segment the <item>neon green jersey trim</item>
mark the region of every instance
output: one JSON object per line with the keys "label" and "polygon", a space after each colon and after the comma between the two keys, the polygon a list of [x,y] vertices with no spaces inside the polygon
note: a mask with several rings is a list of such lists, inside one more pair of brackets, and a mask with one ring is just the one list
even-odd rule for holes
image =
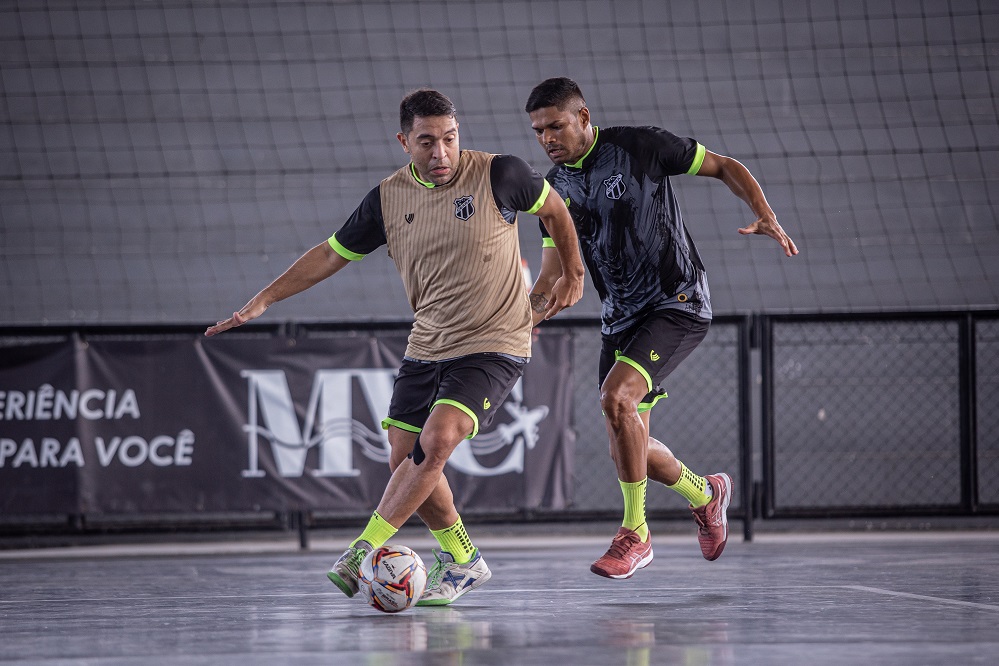
{"label": "neon green jersey trim", "polygon": [[594,139],[593,143],[582,157],[576,162],[572,164],[566,164],[565,166],[578,169],[582,168],[582,163],[591,152],[598,142],[599,130],[599,126],[594,126]]}
{"label": "neon green jersey trim", "polygon": [[476,436],[479,428],[479,422],[477,417],[474,412],[464,405],[456,401],[448,399],[440,399],[433,404],[431,409],[440,404],[446,404],[455,407],[464,412],[472,418],[473,422],[473,430],[471,434],[466,437],[466,439],[471,439]]}
{"label": "neon green jersey trim", "polygon": [[429,189],[436,187],[434,183],[422,180],[418,174],[415,169],[415,164],[411,162],[410,166],[411,168],[411,173],[414,179],[420,184],[424,186]]}
{"label": "neon green jersey trim", "polygon": [[697,174],[701,166],[702,166],[706,151],[705,147],[698,143],[696,148],[694,160],[686,173],[688,175],[692,175]]}
{"label": "neon green jersey trim", "polygon": [[618,351],[615,352],[615,357],[617,361],[623,362],[635,368],[646,380],[648,387],[648,391],[652,391],[653,386],[652,379],[646,370],[639,364],[633,360],[625,356]]}
{"label": "neon green jersey trim", "polygon": [[404,431],[416,433],[420,433],[423,429],[391,418],[386,418],[381,421],[381,426],[383,430],[388,430],[389,426],[394,426]]}
{"label": "neon green jersey trim", "polygon": [[332,249],[344,258],[353,261],[358,261],[364,258],[366,255],[357,253],[350,250],[343,246],[336,238],[335,234],[328,239],[328,242]]}
{"label": "neon green jersey trim", "polygon": [[535,204],[528,210],[526,212],[530,214],[535,214],[544,204],[550,191],[551,187],[547,180],[544,180],[543,190]]}
{"label": "neon green jersey trim", "polygon": [[550,237],[542,237],[542,248],[555,248],[556,246],[554,240]]}

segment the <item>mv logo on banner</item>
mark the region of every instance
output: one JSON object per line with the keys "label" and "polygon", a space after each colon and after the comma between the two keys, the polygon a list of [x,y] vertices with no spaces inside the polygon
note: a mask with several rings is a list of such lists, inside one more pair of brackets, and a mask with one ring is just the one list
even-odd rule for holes
{"label": "mv logo on banner", "polygon": [[[320,370],[315,373],[303,428],[300,424],[285,373],[281,370],[244,370],[240,375],[248,380],[247,423],[243,426],[248,438],[249,465],[241,476],[253,478],[266,476],[259,466],[261,437],[268,442],[279,475],[283,477],[300,477],[305,473],[308,450],[315,447],[319,450],[318,467],[309,472],[316,476],[339,477],[357,476],[361,473],[353,464],[353,444],[357,443],[363,456],[374,461],[388,464],[390,448],[386,431],[377,428],[373,430],[353,418],[352,384],[355,379],[360,383],[369,413],[376,419],[387,414],[396,371],[387,369],[345,369],[341,370]],[[524,407],[522,385],[519,381],[503,405],[512,421],[498,424],[494,430],[460,443],[447,463],[460,471],[473,476],[490,476],[523,471],[526,451],[537,446],[539,425],[549,412],[548,406]],[[483,466],[475,456],[495,452],[508,445],[514,445],[504,461],[494,467]]]}
{"label": "mv logo on banner", "polygon": [[247,423],[244,428],[248,435],[249,469],[243,471],[243,477],[260,477],[265,475],[258,465],[260,436],[269,441],[278,472],[282,477],[300,477],[305,471],[307,451],[314,446],[319,448],[319,467],[311,472],[317,476],[357,476],[361,472],[354,467],[352,441],[361,440],[366,457],[388,464],[390,448],[386,433],[381,430],[373,431],[352,418],[352,380],[356,377],[360,382],[370,413],[374,415],[387,413],[392,391],[394,371],[382,369],[353,369],[349,370],[321,370],[316,372],[305,416],[304,428],[300,429],[293,401],[284,370],[245,370],[240,375],[248,380],[248,396]]}

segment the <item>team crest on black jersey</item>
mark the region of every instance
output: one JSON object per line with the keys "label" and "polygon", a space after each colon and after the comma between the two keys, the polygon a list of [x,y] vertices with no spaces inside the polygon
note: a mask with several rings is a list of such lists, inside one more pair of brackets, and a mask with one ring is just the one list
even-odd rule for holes
{"label": "team crest on black jersey", "polygon": [[623,183],[623,174],[616,174],[603,181],[606,196],[611,199],[616,200],[620,199],[623,195],[626,189],[625,185]]}
{"label": "team crest on black jersey", "polygon": [[475,210],[473,203],[473,195],[465,195],[454,200],[455,208],[455,216],[461,220],[466,221],[474,214]]}

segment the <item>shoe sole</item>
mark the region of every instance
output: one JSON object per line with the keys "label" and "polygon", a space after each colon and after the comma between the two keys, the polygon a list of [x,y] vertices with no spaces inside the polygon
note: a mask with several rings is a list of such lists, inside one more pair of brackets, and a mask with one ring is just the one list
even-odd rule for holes
{"label": "shoe sole", "polygon": [[710,561],[714,561],[720,557],[727,543],[728,533],[728,527],[727,510],[730,504],[733,485],[731,478],[727,473],[720,473],[716,476],[722,477],[725,481],[726,487],[725,499],[722,508],[722,524],[724,528],[724,540],[714,556],[709,558],[704,558]]}
{"label": "shoe sole", "polygon": [[650,548],[648,555],[638,562],[635,567],[625,574],[610,574],[598,568],[595,564],[590,566],[590,571],[595,574],[604,577],[617,580],[627,579],[632,577],[638,569],[645,568],[652,562],[654,554],[652,549]]}
{"label": "shoe sole", "polygon": [[352,598],[355,595],[356,591],[352,589],[347,582],[342,579],[339,575],[331,571],[327,575],[331,582],[333,582],[348,598]]}
{"label": "shoe sole", "polygon": [[421,599],[416,602],[415,606],[442,606],[449,605],[469,592],[477,588],[486,582],[491,578],[491,570],[487,570],[485,574],[477,579],[473,584],[463,589],[454,597],[450,599],[445,598],[437,599]]}

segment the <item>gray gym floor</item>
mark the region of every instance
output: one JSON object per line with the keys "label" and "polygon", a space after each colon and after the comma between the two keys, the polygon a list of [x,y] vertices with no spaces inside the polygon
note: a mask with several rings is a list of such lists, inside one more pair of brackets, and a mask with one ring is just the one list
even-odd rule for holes
{"label": "gray gym floor", "polygon": [[[628,581],[610,581],[589,573],[589,563],[604,551],[614,530],[600,535],[559,526],[546,537],[470,527],[494,574],[490,582],[449,607],[414,609],[388,616],[339,593],[324,575],[349,538],[346,532],[313,539],[307,552],[290,539],[90,546],[0,551],[0,660],[36,664],[366,664],[628,665],[659,664],[996,664],[999,658],[999,531],[760,534],[748,544],[734,532],[722,558],[710,564],[701,558],[694,534],[655,536],[655,561]],[[407,527],[395,541],[416,547],[427,560],[434,543],[425,532]]]}

